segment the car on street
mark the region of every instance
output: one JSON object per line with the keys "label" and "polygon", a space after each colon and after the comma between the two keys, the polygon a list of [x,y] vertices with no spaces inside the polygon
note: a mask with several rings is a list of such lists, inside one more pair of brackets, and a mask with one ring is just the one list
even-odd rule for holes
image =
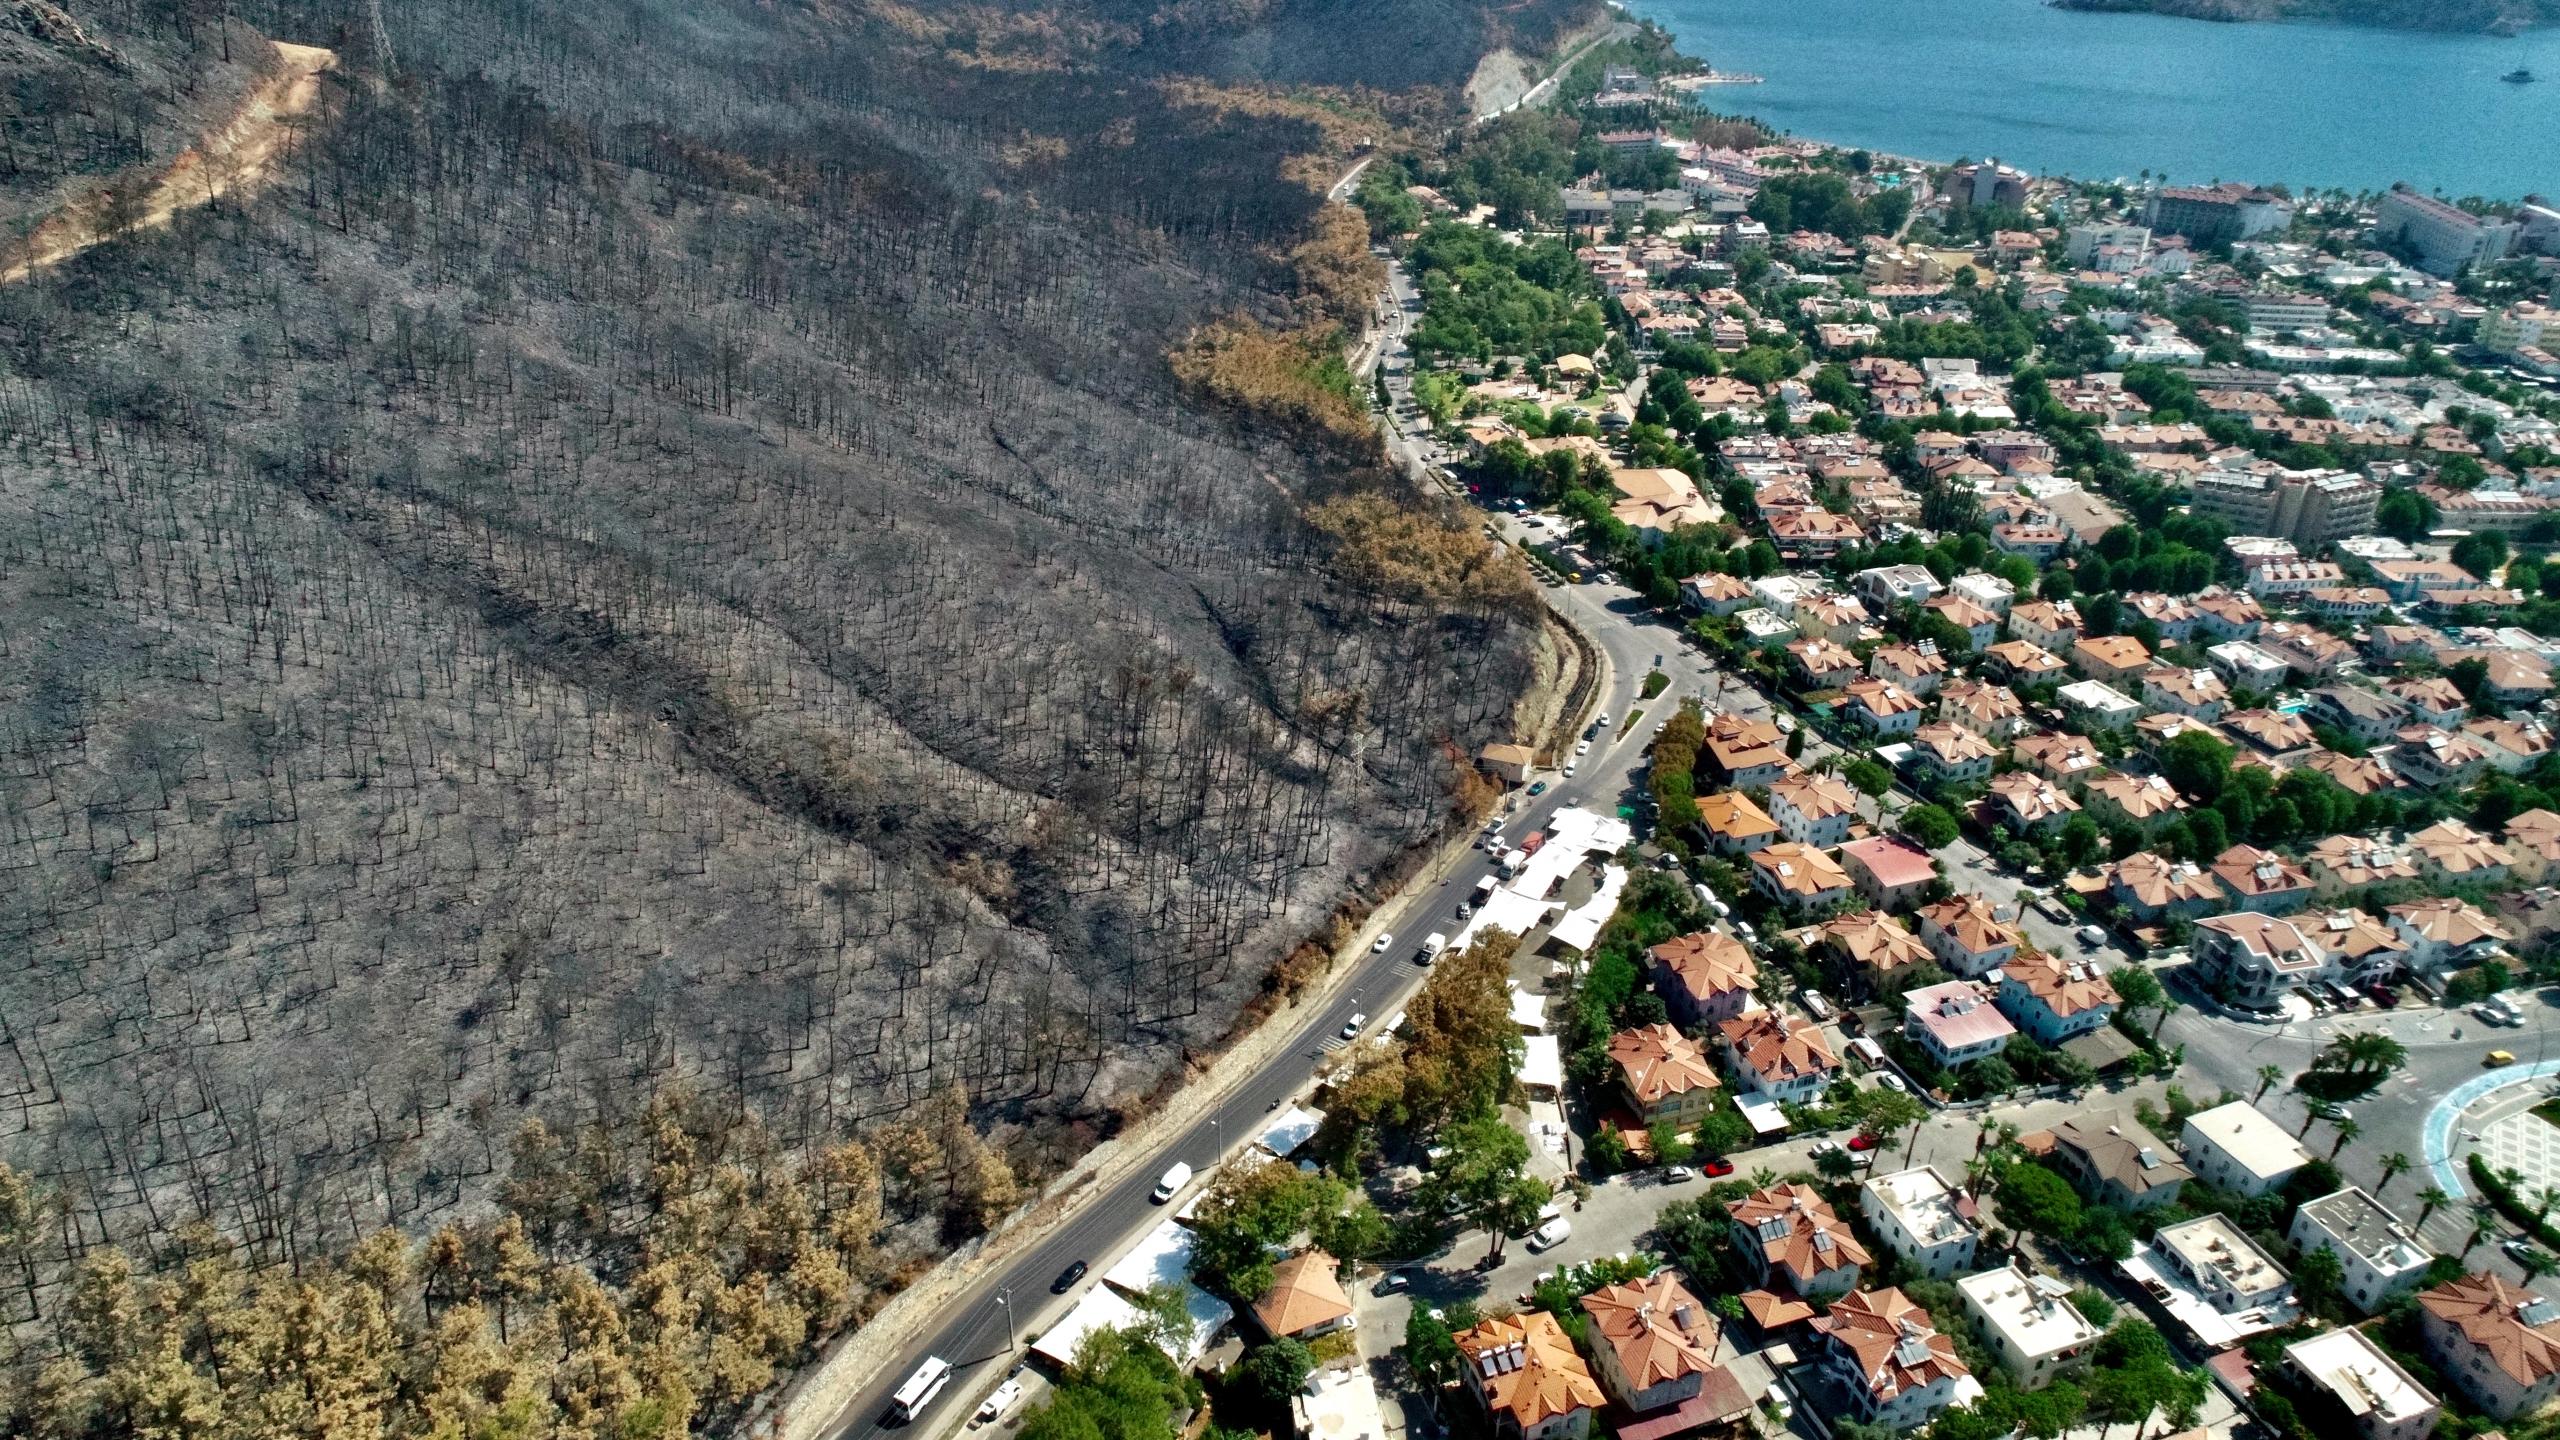
{"label": "car on street", "polygon": [[1606,728],[1611,722],[1611,718],[1607,712],[1603,711],[1598,714],[1593,722],[1594,728]]}
{"label": "car on street", "polygon": [[1022,1382],[1018,1380],[1007,1380],[983,1403],[973,1418],[973,1423],[980,1425],[989,1424],[1000,1418],[1018,1402],[1023,1392]]}
{"label": "car on street", "polygon": [[1733,1174],[1736,1168],[1733,1161],[1722,1157],[1711,1157],[1703,1162],[1704,1173],[1711,1178],[1721,1178]]}
{"label": "car on street", "polygon": [[1877,1076],[1878,1084],[1885,1088],[1898,1091],[1907,1091],[1907,1086],[1899,1075],[1889,1072],[1880,1072]]}
{"label": "car on street", "polygon": [[1542,780],[1532,783],[1528,788],[1527,792],[1532,798],[1542,795],[1548,788],[1548,783]]}
{"label": "car on street", "polygon": [[2504,1049],[2491,1049],[2484,1057],[2484,1065],[2488,1067],[2500,1067],[2513,1064],[2516,1058],[2513,1053]]}
{"label": "car on street", "polygon": [[2103,944],[2105,940],[2105,931],[2097,925],[2091,924],[2082,926],[2077,933],[2079,941],[2084,947],[2095,948]]}
{"label": "car on street", "polygon": [[1411,1282],[1409,1275],[1399,1271],[1389,1273],[1383,1276],[1373,1285],[1371,1293],[1377,1296],[1383,1296],[1401,1292],[1409,1289]]}
{"label": "car on street", "polygon": [[1826,1138],[1815,1141],[1809,1149],[1809,1156],[1817,1158],[1825,1154],[1841,1151],[1843,1147],[1836,1141]]}
{"label": "car on street", "polygon": [[1382,932],[1373,944],[1372,952],[1376,954],[1386,953],[1391,947],[1393,942],[1393,933]]}
{"label": "car on street", "polygon": [[1560,1216],[1549,1220],[1537,1227],[1527,1239],[1527,1247],[1533,1252],[1541,1252],[1562,1243],[1571,1233],[1570,1221]]}
{"label": "car on street", "polygon": [[1086,1260],[1077,1260],[1064,1269],[1053,1282],[1051,1289],[1053,1294],[1063,1294],[1085,1275],[1090,1267]]}
{"label": "car on street", "polygon": [[1366,1024],[1367,1016],[1362,1012],[1354,1012],[1339,1032],[1341,1038],[1348,1040],[1357,1038]]}
{"label": "car on street", "polygon": [[1578,756],[1587,755],[1591,748],[1592,742],[1589,738],[1577,742],[1575,753]]}
{"label": "car on street", "polygon": [[1862,1132],[1851,1137],[1847,1144],[1847,1149],[1854,1152],[1862,1152],[1874,1149],[1878,1142],[1874,1136]]}
{"label": "car on street", "polygon": [[1687,1182],[1696,1178],[1696,1172],[1692,1167],[1685,1165],[1674,1165],[1665,1170],[1662,1177],[1663,1183],[1670,1184]]}

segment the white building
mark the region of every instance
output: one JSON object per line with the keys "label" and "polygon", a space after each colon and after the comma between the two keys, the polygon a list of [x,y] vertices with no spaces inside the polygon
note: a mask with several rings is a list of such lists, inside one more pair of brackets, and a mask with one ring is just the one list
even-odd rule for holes
{"label": "white building", "polygon": [[2199,1179],[2217,1188],[2251,1196],[2270,1194],[2314,1157],[2296,1139],[2245,1101],[2235,1101],[2191,1115],[2181,1133],[2180,1150]]}
{"label": "white building", "polygon": [[1930,1278],[1941,1279],[1972,1266],[1978,1238],[1971,1201],[1951,1188],[1933,1167],[1920,1167],[1869,1178],[1860,1189],[1861,1212],[1886,1246]]}
{"label": "white building", "polygon": [[2070,1287],[2049,1276],[2026,1274],[2014,1265],[1961,1277],[1956,1283],[1974,1325],[1985,1345],[2024,1390],[2041,1389],[2059,1376],[2086,1366],[2102,1332],[2068,1300]]}
{"label": "white building", "polygon": [[2218,1213],[2158,1229],[2149,1244],[2120,1266],[2127,1277],[2144,1290],[2208,1352],[2292,1323],[2299,1315],[2288,1274],[2236,1226]]}
{"label": "white building", "polygon": [[2433,1256],[2404,1222],[2360,1188],[2351,1187],[2303,1204],[2297,1209],[2288,1237],[2304,1254],[2324,1248],[2336,1255],[2342,1265],[2342,1291],[2359,1310],[2371,1315],[2394,1297],[2419,1285]]}
{"label": "white building", "polygon": [[2432,1432],[2441,1413],[2441,1403],[2358,1329],[2333,1329],[2285,1348],[2286,1363],[2306,1386],[2324,1393],[2346,1413],[2363,1440],[2422,1440]]}
{"label": "white building", "polygon": [[2086,716],[2099,729],[2116,729],[2129,726],[2144,713],[2141,703],[2104,683],[2096,680],[2083,680],[2058,688],[2058,697],[2067,709]]}

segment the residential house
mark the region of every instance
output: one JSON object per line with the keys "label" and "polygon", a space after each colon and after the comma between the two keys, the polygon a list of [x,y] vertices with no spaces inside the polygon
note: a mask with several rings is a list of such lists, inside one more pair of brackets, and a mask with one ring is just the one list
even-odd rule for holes
{"label": "residential house", "polygon": [[1485,1412],[1501,1440],[1587,1440],[1594,1413],[1607,1399],[1568,1335],[1550,1313],[1531,1311],[1487,1320],[1455,1336],[1466,1390]]}
{"label": "residential house", "polygon": [[1611,1037],[1607,1052],[1628,1103],[1647,1126],[1666,1123],[1685,1129],[1712,1110],[1719,1082],[1699,1043],[1670,1025],[1658,1023],[1621,1031]]}
{"label": "residential house", "polygon": [[1876,679],[1897,684],[1912,695],[1926,696],[1937,692],[1949,667],[1945,658],[1939,654],[1934,642],[1924,640],[1914,645],[1887,645],[1879,647],[1870,657],[1869,672]]}
{"label": "residential house", "polygon": [[2069,652],[2074,667],[2087,677],[2104,682],[2134,679],[2152,664],[2152,655],[2139,639],[2125,635],[2106,636],[2082,636],[2074,641]]}
{"label": "residential house", "polygon": [[2384,690],[2407,707],[2412,720],[2448,730],[2458,728],[2468,713],[2468,705],[2461,692],[2444,675],[2393,678],[2384,683]]}
{"label": "residential house", "polygon": [[2515,939],[2512,931],[2465,901],[2452,896],[2438,896],[2393,906],[2389,909],[2391,931],[2408,949],[2403,961],[2415,973],[2438,974],[2473,966],[2498,955],[2500,946]]}
{"label": "residential house", "polygon": [[2090,812],[2104,824],[2126,823],[2146,832],[2185,811],[2187,802],[2162,775],[2131,776],[2115,771],[2090,779],[2084,792]]}
{"label": "residential house", "polygon": [[1875,679],[1861,679],[1847,685],[1841,707],[1845,716],[1876,736],[1905,736],[1917,729],[1926,710],[1926,704],[1920,697],[1891,681]]}
{"label": "residential house", "polygon": [[1820,940],[1841,957],[1868,993],[1889,993],[1903,976],[1932,960],[1930,949],[1895,917],[1875,909],[1834,917],[1822,927]]}
{"label": "residential house", "polygon": [[1920,725],[1914,729],[1910,763],[1937,784],[1974,784],[1989,779],[1999,753],[1992,743],[1974,731],[1952,723]]}
{"label": "residential house", "polygon": [[1782,555],[1806,561],[1830,560],[1849,548],[1865,543],[1865,531],[1854,518],[1816,508],[1782,510],[1766,514],[1765,521],[1770,541]]}
{"label": "residential house", "polygon": [[1787,1103],[1814,1104],[1840,1074],[1840,1067],[1819,1024],[1763,1008],[1722,1023],[1717,1034],[1738,1089]]}
{"label": "residential house", "polygon": [[2078,643],[2081,624],[2078,607],[2067,600],[2031,600],[2010,610],[2010,634],[2046,651],[2066,651]]}
{"label": "residential house", "polygon": [[2068,666],[2060,657],[2030,641],[2010,639],[1984,648],[1983,653],[1996,671],[2018,684],[2036,684],[2058,679],[2068,672]]}
{"label": "residential house", "polygon": [[2315,885],[2309,874],[2277,854],[2240,843],[2223,852],[2209,868],[2238,909],[2269,914],[2287,914],[2306,906],[2315,894]]}
{"label": "residential house", "polygon": [[1925,602],[1922,608],[1968,635],[1972,649],[1979,651],[1991,645],[1998,637],[2002,617],[1970,600],[1954,595],[1942,595]]}
{"label": "residential house", "polygon": [[1844,645],[1854,645],[1871,619],[1863,605],[1855,597],[1839,594],[1823,593],[1806,597],[1797,601],[1793,616],[1799,631],[1805,637],[1832,640]]}
{"label": "residential house", "polygon": [[2465,722],[2460,733],[2484,749],[2491,767],[2508,774],[2521,774],[2536,764],[2553,749],[2550,734],[2541,722],[2501,717],[2478,717]]}
{"label": "residential house", "polygon": [[2190,1115],[2181,1133],[2181,1151],[2198,1176],[2219,1189],[2250,1196],[2272,1194],[2314,1157],[2296,1138],[2245,1101],[2234,1101]]}
{"label": "residential house", "polygon": [[2014,1263],[1958,1278],[1956,1285],[1983,1344],[2022,1390],[2039,1390],[2059,1378],[2086,1368],[2102,1332],[2069,1300],[2071,1285],[2051,1277],[2025,1272]]}
{"label": "residential house", "polygon": [[2350,1187],[2299,1205],[2287,1236],[2303,1255],[2326,1249],[2339,1259],[2343,1277],[2339,1289],[2362,1313],[2375,1314],[2398,1295],[2418,1287],[2434,1255],[2407,1224],[2361,1188]]}
{"label": "residential house", "polygon": [[2080,802],[2071,798],[2070,793],[2041,775],[2020,769],[1991,777],[1990,812],[2017,834],[2040,836],[2062,829],[2063,823],[2079,812]]}
{"label": "residential house", "polygon": [[2222,720],[2220,727],[2226,737],[2268,757],[2284,757],[2310,748],[2317,742],[2308,724],[2298,716],[2280,711],[2258,708],[2230,713]]}
{"label": "residential house", "polygon": [[1708,837],[1710,850],[1723,855],[1747,854],[1777,840],[1781,832],[1776,822],[1742,791],[1726,791],[1698,799],[1699,825]]}
{"label": "residential house", "polygon": [[2285,1365],[2300,1385],[2322,1397],[2348,1420],[2361,1440],[2424,1440],[2434,1432],[2442,1413],[2442,1403],[2360,1328],[2328,1330],[2285,1346]]}
{"label": "residential house", "polygon": [[1973,1266],[1979,1233],[1973,1200],[1952,1188],[1934,1168],[1919,1167],[1871,1177],[1860,1186],[1860,1210],[1883,1245],[1930,1279],[1943,1279]]}
{"label": "residential house", "polygon": [[2094,744],[2085,737],[2041,732],[2013,742],[2012,751],[2021,763],[2076,792],[2097,776],[2106,772],[2104,759]]}
{"label": "residential house", "polygon": [[2303,867],[2313,881],[2318,899],[2331,902],[2344,894],[2373,886],[2416,881],[2421,873],[2418,863],[2406,847],[2364,836],[2343,834],[2326,837],[2308,850]]}
{"label": "residential house", "polygon": [[2233,591],[2216,587],[2199,594],[2193,601],[2199,631],[2220,640],[2247,640],[2254,636],[2266,621],[2266,614],[2256,598],[2245,591]]}
{"label": "residential house", "polygon": [[2023,705],[2009,688],[1967,679],[1949,682],[1938,692],[1942,717],[1995,743],[2005,742],[2029,729]]}
{"label": "residential house", "polygon": [[2548,809],[2535,808],[2509,818],[2503,832],[2503,848],[2510,858],[2511,873],[2520,884],[2535,886],[2543,884],[2552,872],[2554,862],[2560,862],[2560,815]]}
{"label": "residential house", "polygon": [[2474,884],[2494,887],[2505,881],[2513,868],[2512,856],[2501,846],[2457,819],[2449,818],[2409,835],[2406,843],[2424,881],[2443,886]]}
{"label": "residential house", "polygon": [[2057,696],[2066,710],[2082,719],[2093,732],[2121,729],[2134,724],[2143,713],[2141,704],[2108,684],[2097,680],[2083,680],[2059,687]]}
{"label": "residential house", "polygon": [[1639,1281],[1610,1285],[1582,1297],[1594,1367],[1603,1390],[1636,1419],[1619,1431],[1659,1440],[1668,1436],[1729,1428],[1749,1413],[1753,1401],[1730,1371],[1715,1360],[1722,1341],[1721,1324],[1712,1312],[1667,1267]]}
{"label": "residential house", "polygon": [[2126,913],[2142,924],[2199,917],[2224,902],[2220,883],[2191,862],[2174,861],[2150,851],[2139,851],[2116,863],[2110,883],[2110,895]]}
{"label": "residential house", "polygon": [[1791,641],[1785,648],[1794,672],[1808,689],[1819,690],[1838,689],[1859,678],[1859,662],[1854,652],[1833,641],[1821,639]]}
{"label": "residential house", "polygon": [[1784,736],[1771,724],[1747,720],[1729,712],[1720,712],[1708,722],[1700,750],[1711,774],[1724,786],[1735,789],[1769,788],[1794,768],[1785,751]]}
{"label": "residential house", "polygon": [[1717,931],[1700,931],[1655,945],[1647,952],[1652,983],[1674,1021],[1685,1028],[1718,1023],[1744,1013],[1759,978],[1755,960],[1739,940]]}
{"label": "residential house", "polygon": [[2429,789],[2459,789],[2481,778],[2481,771],[2488,768],[2488,749],[2459,730],[2437,730],[2434,725],[2409,725],[2391,745],[2391,768],[2412,784]]}
{"label": "residential house", "polygon": [[1842,843],[1856,814],[1856,793],[1837,777],[1809,772],[1780,779],[1768,785],[1769,811],[1789,840],[1803,846],[1826,847]]}
{"label": "residential house", "polygon": [[2225,683],[2209,669],[2162,666],[2146,670],[2142,677],[2142,697],[2153,709],[2183,715],[2209,724],[2218,719],[2227,707],[2230,692]]}
{"label": "residential house", "polygon": [[2170,1203],[2193,1172],[2166,1146],[2125,1111],[2101,1110],[2075,1114],[2051,1131],[2053,1159],[2092,1202],[2135,1212]]}
{"label": "residential house", "polygon": [[2354,653],[2351,645],[2313,626],[2296,622],[2280,622],[2264,627],[2251,643],[2270,654],[2285,661],[2290,672],[2307,682],[2327,678]]}
{"label": "residential house", "polygon": [[1793,841],[1783,841],[1750,853],[1753,886],[1786,909],[1815,909],[1848,899],[1851,888],[1850,877],[1828,853]]}
{"label": "residential house", "polygon": [[2408,788],[2405,782],[2382,760],[2369,756],[2348,756],[2331,750],[2314,750],[2302,763],[2326,775],[2350,792],[2361,796]]}
{"label": "residential house", "polygon": [[2318,723],[2329,725],[2367,745],[2384,742],[2410,723],[2411,709],[2391,694],[2349,685],[2330,685],[2308,692],[2306,714]]}
{"label": "residential house", "polygon": [[1306,1339],[1355,1326],[1353,1307],[1339,1280],[1339,1261],[1322,1249],[1309,1249],[1273,1265],[1269,1288],[1252,1304],[1252,1313],[1266,1336]]}
{"label": "residential house", "polygon": [[2421,1333],[2428,1354],[2446,1380],[2495,1418],[2509,1420],[2542,1414],[2560,1397],[2560,1304],[2493,1273],[2477,1273],[2421,1293],[2419,1300]]}
{"label": "residential house", "polygon": [[2019,956],[2003,966],[1994,1001],[2019,1031],[2049,1047],[2107,1024],[2121,1002],[2113,986],[2093,964],[2041,952]]}
{"label": "residential house", "polygon": [[2137,592],[2124,595],[2124,604],[2138,616],[2154,625],[2163,639],[2180,645],[2194,636],[2200,622],[2200,612],[2185,599],[2157,592]]}
{"label": "residential house", "polygon": [[1729,617],[1752,603],[1753,595],[1748,586],[1738,577],[1716,572],[1709,572],[1683,580],[1681,587],[1684,605],[1692,611],[1724,617]]}
{"label": "residential house", "polygon": [[1905,910],[1918,903],[1921,892],[1938,876],[1935,863],[1927,852],[1900,836],[1878,835],[1848,843],[1839,849],[1839,860],[1862,896],[1876,908],[1891,911]]}
{"label": "residential house", "polygon": [[2121,1267],[2136,1283],[2146,1289],[2203,1351],[2219,1350],[2245,1338],[2292,1323],[2299,1315],[2288,1274],[2237,1226],[2218,1213],[2159,1228],[2148,1246]]}
{"label": "residential house", "polygon": [[1812,1185],[1782,1183],[1732,1201],[1727,1205],[1734,1243],[1752,1272],[1764,1283],[1786,1283],[1797,1295],[1809,1298],[1837,1297],[1855,1289],[1861,1268],[1873,1260],[1856,1234]]}
{"label": "residential house", "polygon": [[1867,600],[1888,608],[1899,603],[1922,604],[1940,593],[1944,589],[1929,570],[1916,564],[1898,564],[1859,571],[1852,582]]}
{"label": "residential house", "polygon": [[1989,999],[1980,983],[1956,980],[1912,990],[1905,995],[1905,1035],[1944,1068],[1951,1069],[2000,1054],[2017,1031]]}
{"label": "residential house", "polygon": [[1962,597],[1996,614],[2007,615],[2016,603],[2016,587],[2003,577],[1979,571],[1957,576],[1949,588],[1951,593]]}
{"label": "residential house", "polygon": [[2247,640],[2230,640],[2208,647],[2206,653],[2207,663],[2233,687],[2270,695],[2285,683],[2292,669],[2286,660]]}
{"label": "residential house", "polygon": [[1919,910],[1919,936],[1942,966],[1953,974],[1976,979],[2006,964],[2019,953],[2020,932],[2000,919],[1995,906],[1976,894],[1962,893]]}
{"label": "residential house", "polygon": [[1839,1381],[1861,1421],[1901,1432],[1923,1425],[1951,1406],[1967,1402],[1980,1388],[1959,1357],[1952,1339],[1938,1332],[1930,1314],[1897,1289],[1849,1294],[1833,1306],[1820,1329],[1827,1344],[1822,1362]]}

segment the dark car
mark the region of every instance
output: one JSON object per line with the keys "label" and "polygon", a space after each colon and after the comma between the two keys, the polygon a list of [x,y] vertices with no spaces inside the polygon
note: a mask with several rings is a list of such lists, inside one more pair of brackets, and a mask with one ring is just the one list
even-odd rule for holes
{"label": "dark car", "polygon": [[1063,1294],[1075,1284],[1087,1273],[1089,1266],[1085,1260],[1078,1260],[1061,1272],[1051,1287],[1053,1294]]}
{"label": "dark car", "polygon": [[1372,1295],[1383,1296],[1404,1291],[1410,1287],[1410,1277],[1402,1272],[1389,1272],[1378,1280],[1372,1287]]}

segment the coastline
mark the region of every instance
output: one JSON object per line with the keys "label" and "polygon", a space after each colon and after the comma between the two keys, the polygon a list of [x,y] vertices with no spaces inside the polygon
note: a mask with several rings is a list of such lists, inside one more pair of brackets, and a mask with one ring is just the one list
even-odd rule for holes
{"label": "coastline", "polygon": [[[1806,3],[1607,0],[1613,10],[1669,33],[1680,53],[1702,64],[1763,75],[1768,82],[1725,100],[1691,92],[1709,113],[1752,119],[1783,136],[1929,166],[1994,156],[2038,175],[2087,183],[2247,181],[2291,190],[2379,193],[2400,180],[2451,196],[2482,196],[2505,202],[2560,190],[2560,165],[2520,137],[2560,131],[2560,85],[2500,84],[2517,67],[2560,76],[2560,30],[2542,26],[2520,37],[2364,26],[2317,15],[2201,25],[2138,3],[2063,4],[2050,0],[1959,0],[1918,32],[1909,18],[1821,0]],[[2340,101],[2366,76],[2405,69],[2425,78],[2406,83],[2431,98],[2386,116],[2355,112]],[[2195,73],[2228,81],[2162,89],[2141,79],[2184,51],[2196,51]],[[2018,48],[1997,67],[1947,67],[2011,36]],[[1874,84],[1845,90],[1821,78],[1848,70],[1875,75]]]}

